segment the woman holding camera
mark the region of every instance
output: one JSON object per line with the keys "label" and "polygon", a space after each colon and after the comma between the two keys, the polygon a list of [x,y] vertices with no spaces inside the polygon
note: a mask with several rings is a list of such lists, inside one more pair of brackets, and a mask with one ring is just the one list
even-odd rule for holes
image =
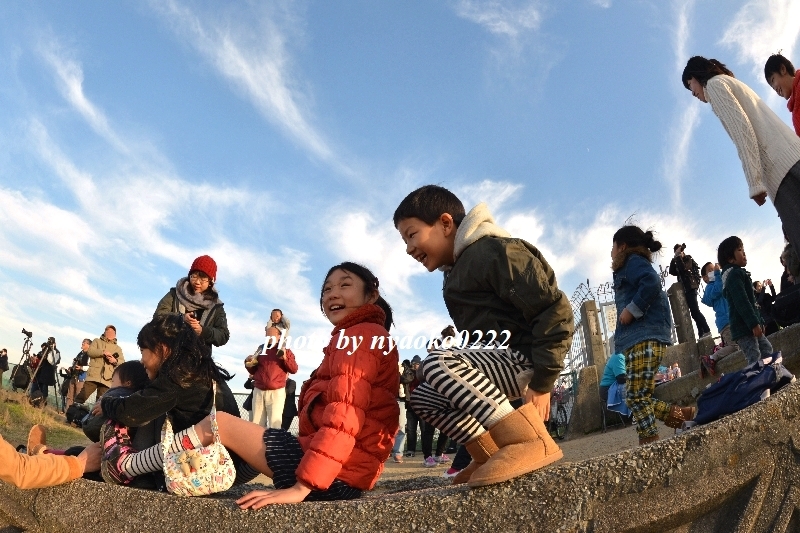
{"label": "woman holding camera", "polygon": [[189,325],[210,349],[212,345],[220,347],[227,343],[230,335],[223,305],[214,286],[216,278],[217,266],[212,257],[204,255],[195,259],[189,270],[188,276],[178,280],[176,287],[172,288],[159,302],[153,318],[168,314],[180,314]]}

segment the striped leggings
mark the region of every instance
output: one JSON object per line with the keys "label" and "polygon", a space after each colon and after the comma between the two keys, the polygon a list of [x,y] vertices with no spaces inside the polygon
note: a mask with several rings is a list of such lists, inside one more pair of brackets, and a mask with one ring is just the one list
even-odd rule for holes
{"label": "striped leggings", "polygon": [[412,392],[409,402],[412,409],[424,420],[457,442],[463,444],[482,434],[495,423],[514,410],[508,400],[524,396],[528,383],[533,375],[533,365],[523,354],[507,349],[449,349],[451,350],[433,350],[421,365],[425,381]]}
{"label": "striped leggings", "polygon": [[669,414],[670,405],[663,401],[652,398],[655,387],[655,374],[666,351],[666,345],[653,341],[645,341],[637,344],[625,351],[628,388],[626,403],[631,410],[637,433],[640,438],[652,437],[658,434],[658,429],[655,423],[655,419],[666,420]]}

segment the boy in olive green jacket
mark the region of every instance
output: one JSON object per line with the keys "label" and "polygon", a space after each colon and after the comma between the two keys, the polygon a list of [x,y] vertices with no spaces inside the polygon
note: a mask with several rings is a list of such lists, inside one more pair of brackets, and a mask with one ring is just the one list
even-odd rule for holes
{"label": "boy in olive green jacket", "polygon": [[[555,274],[538,249],[521,239],[513,238],[495,223],[485,204],[480,204],[467,213],[459,199],[447,189],[429,184],[409,194],[394,212],[394,223],[407,246],[407,253],[432,272],[437,269],[445,271],[443,297],[456,327],[462,334],[460,346],[432,351],[420,367],[426,381],[415,389],[410,398],[410,406],[424,420],[467,447],[473,459],[472,463],[454,478],[454,483],[468,482],[473,487],[503,482],[561,459],[563,454],[547,432],[543,421],[549,417],[551,388],[563,367],[563,360],[570,347],[574,329],[572,310],[566,295],[558,289]],[[510,405],[510,400],[524,397],[527,403],[516,412]]]}

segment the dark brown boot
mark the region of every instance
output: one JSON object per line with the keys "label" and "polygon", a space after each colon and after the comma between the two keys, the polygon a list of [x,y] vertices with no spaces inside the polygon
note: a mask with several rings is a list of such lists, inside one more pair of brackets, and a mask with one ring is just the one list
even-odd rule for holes
{"label": "dark brown boot", "polygon": [[459,472],[453,479],[452,485],[462,484],[468,482],[471,476],[479,466],[483,465],[492,455],[498,451],[498,447],[493,440],[490,433],[487,431],[475,438],[465,444],[467,450],[472,458],[470,464]]}
{"label": "dark brown boot", "polygon": [[533,471],[563,458],[563,453],[549,434],[534,404],[527,403],[495,424],[489,431],[499,450],[490,457],[485,464],[477,468],[470,478],[469,487],[478,487],[503,482]]}
{"label": "dark brown boot", "polygon": [[675,429],[681,428],[683,422],[686,421],[693,420],[696,413],[696,407],[681,407],[675,404],[670,407],[669,415],[663,423],[668,427]]}
{"label": "dark brown boot", "polygon": [[659,435],[658,434],[648,437],[639,437],[639,444],[640,446],[648,444],[655,442],[659,440]]}

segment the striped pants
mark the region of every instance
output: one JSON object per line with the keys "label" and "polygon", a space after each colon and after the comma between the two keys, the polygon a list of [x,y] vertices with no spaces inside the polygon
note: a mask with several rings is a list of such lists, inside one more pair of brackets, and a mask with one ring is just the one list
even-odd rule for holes
{"label": "striped pants", "polygon": [[449,349],[451,350],[433,350],[421,365],[425,381],[412,392],[409,402],[412,409],[424,420],[457,442],[463,444],[482,434],[495,423],[514,410],[508,400],[524,396],[528,383],[533,375],[533,366],[525,355],[508,349]]}
{"label": "striped pants", "polygon": [[655,374],[666,351],[667,346],[655,341],[645,341],[637,344],[625,351],[626,365],[628,384],[626,403],[631,410],[637,433],[640,438],[652,437],[658,434],[658,429],[655,423],[656,418],[665,421],[669,414],[670,405],[663,401],[651,398],[655,388]]}

